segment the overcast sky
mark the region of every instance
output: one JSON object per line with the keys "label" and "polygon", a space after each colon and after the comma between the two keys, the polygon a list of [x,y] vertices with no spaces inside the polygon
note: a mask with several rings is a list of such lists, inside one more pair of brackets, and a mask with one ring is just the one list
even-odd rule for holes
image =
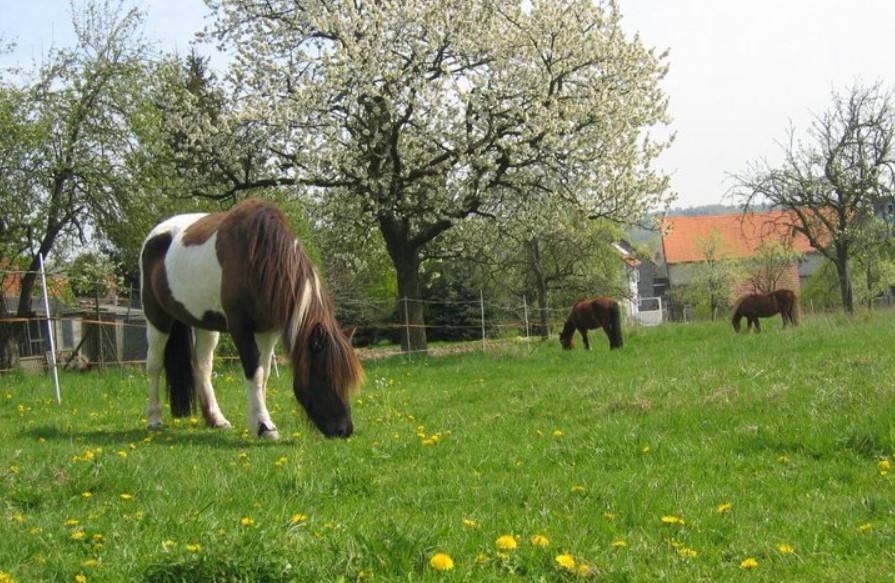
{"label": "overcast sky", "polygon": [[[672,174],[672,188],[679,196],[677,207],[721,203],[730,185],[725,175],[743,171],[749,162],[765,157],[772,162],[779,159],[777,140],[783,139],[791,122],[799,132],[809,127],[812,113],[822,113],[832,104],[832,91],[845,92],[857,81],[867,84],[879,81],[891,86],[895,80],[895,0],[619,0],[626,30],[639,33],[645,45],[669,51],[670,72],[664,83],[677,138],[671,149],[661,158],[659,167]],[[18,43],[14,54],[0,57],[0,67],[14,63],[27,66],[53,46],[66,46],[72,39],[69,0],[0,0],[0,38]],[[187,50],[194,31],[202,27],[206,10],[202,0],[148,0],[136,3],[147,13],[146,36],[167,49]]]}

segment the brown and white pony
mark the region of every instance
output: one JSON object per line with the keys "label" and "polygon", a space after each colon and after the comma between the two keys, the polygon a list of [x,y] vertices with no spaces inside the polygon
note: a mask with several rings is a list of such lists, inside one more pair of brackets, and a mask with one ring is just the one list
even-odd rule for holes
{"label": "brown and white pony", "polygon": [[279,437],[264,400],[274,346],[281,337],[292,363],[294,394],[315,426],[327,437],[350,437],[353,428],[349,398],[363,380],[363,370],[350,343],[337,324],[330,299],[306,253],[288,227],[283,212],[268,202],[249,198],[223,213],[177,215],[156,226],[146,238],[141,253],[141,292],[148,337],[147,372],[149,380],[148,428],[156,429],[162,426],[159,386],[160,372],[164,367],[172,416],[187,417],[195,410],[197,398],[207,425],[214,427],[232,426],[219,408],[211,381],[213,353],[221,332],[230,332],[240,357],[248,400],[247,424],[254,435],[274,439]]}
{"label": "brown and white pony", "polygon": [[800,320],[800,305],[798,297],[793,291],[786,289],[780,289],[769,294],[755,293],[741,296],[734,305],[732,319],[732,324],[735,331],[740,333],[740,322],[743,317],[747,318],[747,332],[751,332],[754,324],[756,333],[761,331],[759,319],[773,316],[780,312],[784,329],[789,324],[797,326]]}
{"label": "brown and white pony", "polygon": [[586,350],[590,349],[587,330],[592,329],[603,328],[610,342],[610,349],[622,348],[623,342],[621,324],[621,311],[618,302],[609,298],[600,297],[578,300],[573,306],[560,334],[560,341],[564,349],[574,349],[574,341],[573,336],[576,329],[581,333]]}

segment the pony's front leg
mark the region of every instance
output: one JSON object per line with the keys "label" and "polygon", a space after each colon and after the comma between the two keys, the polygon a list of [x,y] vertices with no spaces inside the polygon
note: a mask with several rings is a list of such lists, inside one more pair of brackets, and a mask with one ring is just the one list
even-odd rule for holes
{"label": "pony's front leg", "polygon": [[231,424],[223,414],[217,402],[211,379],[213,370],[213,354],[219,340],[220,333],[205,330],[195,329],[195,350],[196,354],[195,365],[195,376],[198,382],[198,394],[203,416],[208,426],[218,428],[232,428]]}
{"label": "pony's front leg", "polygon": [[582,336],[584,345],[586,350],[590,350],[590,346],[587,331],[586,329],[581,329],[580,332]]}
{"label": "pony's front leg", "polygon": [[254,334],[254,345],[256,349],[256,357],[254,373],[250,376],[246,368],[246,383],[248,406],[248,426],[253,433],[260,437],[272,439],[279,439],[280,435],[270,416],[266,403],[266,388],[271,366],[271,357],[278,338],[278,333]]}
{"label": "pony's front leg", "polygon": [[169,335],[147,322],[147,340],[148,344],[146,368],[146,372],[149,384],[149,400],[147,408],[147,428],[151,430],[160,430],[163,426],[159,393],[160,375],[163,368],[165,347]]}

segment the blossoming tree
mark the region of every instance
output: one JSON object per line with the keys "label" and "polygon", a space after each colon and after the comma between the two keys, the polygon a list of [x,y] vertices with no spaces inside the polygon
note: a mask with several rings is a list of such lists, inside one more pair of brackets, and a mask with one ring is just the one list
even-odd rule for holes
{"label": "blossoming tree", "polygon": [[[466,217],[501,215],[523,200],[551,197],[585,209],[590,215],[629,220],[668,201],[667,181],[650,166],[669,141],[652,136],[649,128],[666,123],[666,100],[659,85],[666,71],[663,58],[623,32],[618,4],[611,0],[536,0],[529,2],[502,0],[399,0],[336,2],[329,0],[209,0],[215,19],[208,34],[235,55],[230,76],[237,105],[233,124],[262,126],[271,141],[265,184],[295,184],[322,205],[333,225],[379,229],[396,272],[399,297],[419,300],[421,259],[425,247]],[[407,301],[407,317],[412,327],[405,349],[418,350],[426,347],[421,303]],[[236,190],[252,187],[244,183],[232,185]]]}

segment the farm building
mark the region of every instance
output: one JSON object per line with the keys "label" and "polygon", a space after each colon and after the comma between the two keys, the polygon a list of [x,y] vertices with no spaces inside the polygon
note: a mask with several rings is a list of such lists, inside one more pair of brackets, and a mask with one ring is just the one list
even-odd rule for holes
{"label": "farm building", "polygon": [[[812,275],[821,266],[823,259],[819,252],[811,246],[806,237],[789,227],[790,220],[786,211],[771,211],[762,213],[667,217],[663,223],[662,254],[667,271],[668,287],[673,288],[687,285],[692,280],[698,265],[706,260],[707,246],[715,243],[718,256],[725,259],[741,260],[755,257],[764,243],[778,243],[800,254],[800,258],[783,270],[778,281],[778,287],[789,288],[799,292],[803,281]],[[745,279],[733,283],[731,291],[734,296],[755,291],[753,283]]]}

